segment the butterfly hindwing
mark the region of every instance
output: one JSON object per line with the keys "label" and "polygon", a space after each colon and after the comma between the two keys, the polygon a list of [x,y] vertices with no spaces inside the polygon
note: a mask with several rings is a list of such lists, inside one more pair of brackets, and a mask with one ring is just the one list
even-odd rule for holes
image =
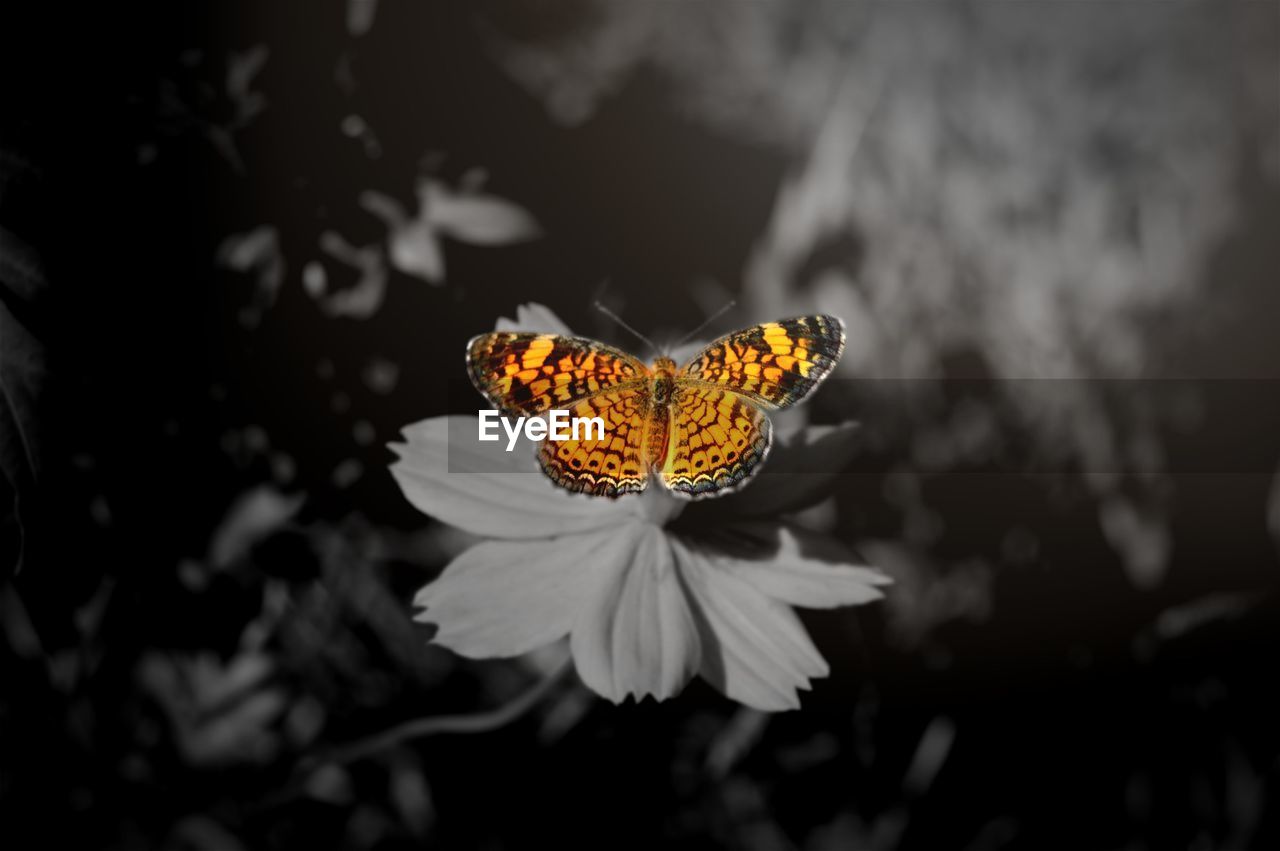
{"label": "butterfly hindwing", "polygon": [[680,377],[721,387],[767,407],[785,408],[801,400],[830,373],[843,352],[845,340],[843,322],[835,316],[813,315],[762,324],[718,338],[681,369]]}
{"label": "butterfly hindwing", "polygon": [[468,372],[475,386],[494,406],[507,415],[536,415],[554,408],[566,408],[576,402],[629,383],[642,383],[649,371],[641,361],[619,350],[591,340],[549,334],[494,332],[476,336],[467,345]]}
{"label": "butterfly hindwing", "polygon": [[648,388],[642,385],[604,392],[567,406],[569,418],[598,418],[604,421],[603,437],[596,431],[580,431],[580,438],[558,441],[547,438],[540,445],[538,456],[544,471],[557,484],[571,491],[611,497],[644,490],[647,483],[649,465],[645,450],[647,426],[651,415]]}
{"label": "butterfly hindwing", "polygon": [[678,382],[672,406],[672,439],[661,473],[664,485],[676,495],[692,498],[724,494],[738,488],[756,472],[766,457],[771,443],[771,428],[767,417],[757,405],[734,392],[691,382]]}

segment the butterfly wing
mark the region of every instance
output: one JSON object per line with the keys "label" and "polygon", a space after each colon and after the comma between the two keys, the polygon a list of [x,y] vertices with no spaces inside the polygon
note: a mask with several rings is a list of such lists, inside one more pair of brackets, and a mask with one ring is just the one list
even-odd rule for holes
{"label": "butterfly wing", "polygon": [[642,362],[621,351],[592,340],[548,334],[493,332],[474,337],[467,345],[468,371],[474,385],[503,414],[515,416],[540,414],[552,409],[563,409],[602,392],[632,383],[642,383],[649,371]]}
{"label": "butterfly wing", "polygon": [[548,476],[560,486],[575,492],[584,492],[599,496],[614,497],[645,490],[649,465],[644,452],[651,412],[648,386],[640,384],[600,393],[567,406],[570,418],[598,418],[604,421],[603,437],[598,430],[580,431],[580,439],[553,440],[549,437],[541,443],[538,454],[540,463]]}
{"label": "butterfly wing", "polygon": [[813,315],[757,325],[715,340],[681,369],[679,378],[721,387],[769,408],[785,408],[803,399],[830,373],[843,353],[845,340],[843,323],[837,316]]}
{"label": "butterfly wing", "polygon": [[771,446],[771,429],[767,416],[756,404],[734,392],[697,383],[678,380],[673,402],[671,421],[671,440],[661,472],[663,484],[676,495],[691,498],[722,495],[737,489],[758,471]]}

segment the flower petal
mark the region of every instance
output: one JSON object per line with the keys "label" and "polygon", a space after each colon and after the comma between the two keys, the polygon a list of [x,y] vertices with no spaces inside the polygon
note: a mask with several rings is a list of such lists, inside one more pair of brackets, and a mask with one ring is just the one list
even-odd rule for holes
{"label": "flower petal", "polygon": [[680,581],[668,536],[656,525],[640,522],[632,524],[625,533],[614,537],[610,552],[596,556],[593,569],[599,572],[572,630],[571,647],[580,677],[592,690],[617,703],[630,694],[639,699],[650,694],[660,701],[676,694],[698,670],[701,649],[697,628]]}
{"label": "flower petal", "polygon": [[612,534],[599,532],[540,542],[484,541],[470,548],[453,561],[439,578],[419,591],[413,603],[426,609],[414,619],[439,625],[434,642],[470,658],[509,657],[535,650],[568,634],[589,587],[586,576],[599,549],[610,546]]}
{"label": "flower petal", "polygon": [[[536,462],[528,451],[480,453],[477,445],[461,439],[449,441],[450,428],[459,429],[455,434],[467,434],[476,427],[468,417],[437,417],[415,423],[402,430],[408,443],[389,445],[401,458],[390,469],[409,501],[418,509],[445,522],[481,536],[497,538],[543,538],[604,528],[628,516],[634,509],[627,497],[613,501],[560,490],[536,469]],[[459,472],[468,469],[493,469],[495,462],[507,466],[500,472]]]}
{"label": "flower petal", "polygon": [[849,563],[848,555],[835,539],[795,527],[781,526],[778,532],[779,549],[774,554],[758,560],[739,558],[724,566],[765,595],[789,604],[810,608],[829,608],[866,603],[884,597],[878,586],[891,584],[891,578],[870,568]]}
{"label": "flower petal", "polygon": [[500,317],[495,326],[495,331],[513,331],[558,334],[564,336],[573,336],[573,332],[551,309],[539,303],[531,303],[517,306],[516,318],[512,320],[505,317]]}
{"label": "flower petal", "polygon": [[677,539],[672,539],[680,568],[699,613],[702,642],[701,675],[730,698],[757,709],[772,711],[799,708],[797,689],[809,689],[810,678],[828,675],[828,668],[793,611],[783,603],[768,597],[726,567],[736,563],[727,559],[727,565],[718,564],[700,550],[691,548]]}

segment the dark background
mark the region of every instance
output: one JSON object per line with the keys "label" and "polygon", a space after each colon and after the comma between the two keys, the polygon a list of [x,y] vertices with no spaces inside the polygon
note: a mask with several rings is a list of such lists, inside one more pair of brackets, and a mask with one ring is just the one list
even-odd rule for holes
{"label": "dark background", "polygon": [[[1277,654],[1280,412],[1275,276],[1280,215],[1280,12],[1274,4],[916,4],[906,13],[850,3],[526,3],[292,3],[17,13],[5,30],[0,159],[0,566],[0,841],[6,847],[195,848],[637,846],[836,849],[1271,848],[1280,840]],[[843,315],[852,330],[843,372],[808,406],[813,422],[861,421],[866,443],[833,497],[833,531],[896,579],[883,604],[804,616],[832,670],[795,712],[766,717],[727,702],[699,680],[668,703],[612,706],[567,682],[526,716],[494,732],[414,740],[346,764],[325,764],[331,749],[419,716],[489,709],[518,694],[539,676],[525,660],[471,662],[429,645],[409,602],[461,546],[451,532],[411,509],[389,474],[386,446],[408,422],[476,406],[453,392],[465,340],[528,301],[547,304],[576,331],[634,347],[590,307],[601,298],[650,335],[680,336],[730,297],[739,304],[717,329],[820,309]],[[539,234],[486,239],[438,227],[439,275],[397,260],[395,228],[368,206],[371,191],[415,214],[417,184],[475,187],[536,219]],[[385,274],[381,285],[364,280],[329,233]]]}

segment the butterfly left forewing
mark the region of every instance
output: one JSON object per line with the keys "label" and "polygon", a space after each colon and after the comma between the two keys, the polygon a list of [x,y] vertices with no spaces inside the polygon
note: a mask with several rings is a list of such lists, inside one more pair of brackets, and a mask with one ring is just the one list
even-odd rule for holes
{"label": "butterfly left forewing", "polygon": [[468,371],[474,385],[497,408],[507,415],[538,415],[554,408],[563,408],[602,392],[633,384],[644,383],[648,368],[639,360],[617,349],[589,339],[520,332],[493,332],[474,337],[466,346]]}
{"label": "butterfly left forewing", "polygon": [[837,317],[826,315],[812,315],[762,324],[716,339],[681,369],[680,376],[691,381],[712,385],[734,392],[768,408],[785,408],[803,399],[833,370],[843,352],[845,340],[843,322]]}

